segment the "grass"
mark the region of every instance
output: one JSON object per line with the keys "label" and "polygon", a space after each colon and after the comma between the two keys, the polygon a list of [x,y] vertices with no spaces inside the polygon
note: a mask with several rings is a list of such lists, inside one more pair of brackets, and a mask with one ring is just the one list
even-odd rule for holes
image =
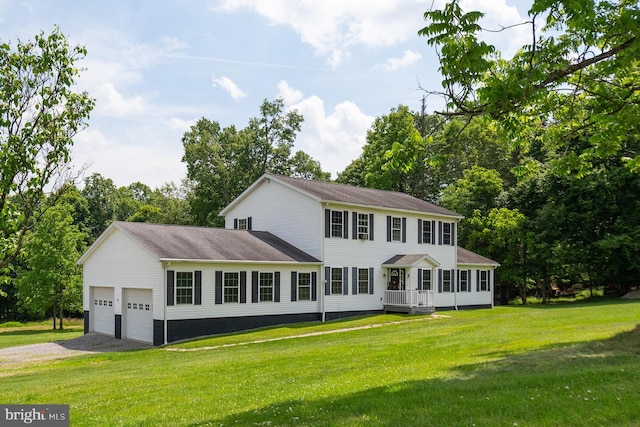
{"label": "grass", "polygon": [[[378,316],[321,324],[306,324],[261,330],[195,341],[158,349],[87,356],[7,369],[0,364],[0,401],[4,403],[66,403],[71,405],[71,425],[208,426],[422,426],[426,425],[467,426],[580,426],[639,425],[640,362],[640,301],[612,300],[600,302],[579,302],[546,306],[508,306],[487,310],[446,312],[447,318],[428,319],[417,316]],[[264,341],[280,337],[355,327],[360,329],[281,340]],[[380,327],[362,328],[375,323]]]}
{"label": "grass", "polygon": [[0,323],[0,348],[5,348],[10,347],[72,339],[83,335],[83,319],[65,319],[63,325],[64,329],[60,329],[52,330],[52,320],[48,320],[39,322],[29,322],[27,323],[13,322]]}

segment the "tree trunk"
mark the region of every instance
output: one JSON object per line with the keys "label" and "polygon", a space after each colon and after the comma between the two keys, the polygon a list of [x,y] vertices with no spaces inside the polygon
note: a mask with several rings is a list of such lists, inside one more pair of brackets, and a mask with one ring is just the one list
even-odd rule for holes
{"label": "tree trunk", "polygon": [[62,306],[60,306],[59,311],[60,320],[59,323],[59,329],[62,330],[63,330],[63,310]]}
{"label": "tree trunk", "polygon": [[527,300],[526,289],[526,282],[519,285],[521,301],[523,305],[526,304]]}

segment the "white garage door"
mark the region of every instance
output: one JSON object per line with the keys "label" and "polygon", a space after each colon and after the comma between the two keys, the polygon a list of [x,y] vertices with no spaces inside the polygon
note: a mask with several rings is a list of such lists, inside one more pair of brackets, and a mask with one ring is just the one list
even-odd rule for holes
{"label": "white garage door", "polygon": [[143,289],[124,289],[125,297],[125,338],[152,343],[153,341],[153,318],[152,295],[152,291]]}
{"label": "white garage door", "polygon": [[93,287],[93,308],[92,312],[93,316],[93,331],[113,336],[115,328],[114,303],[114,288]]}

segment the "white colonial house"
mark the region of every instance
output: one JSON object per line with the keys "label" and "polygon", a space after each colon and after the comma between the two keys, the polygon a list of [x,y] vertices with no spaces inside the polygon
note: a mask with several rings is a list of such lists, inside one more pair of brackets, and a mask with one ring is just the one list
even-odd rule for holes
{"label": "white colonial house", "polygon": [[85,332],[94,332],[161,345],[182,339],[286,323],[321,320],[388,311],[411,312],[429,312],[437,309],[488,308],[493,306],[493,271],[498,263],[456,245],[456,230],[460,215],[406,194],[265,174],[221,212],[225,219],[225,228],[196,227],[139,223],[113,222],[78,261],[83,267]]}

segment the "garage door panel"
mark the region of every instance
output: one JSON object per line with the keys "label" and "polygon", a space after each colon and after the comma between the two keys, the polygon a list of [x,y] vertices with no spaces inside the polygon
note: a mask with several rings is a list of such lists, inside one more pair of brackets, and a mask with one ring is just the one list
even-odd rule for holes
{"label": "garage door panel", "polygon": [[153,318],[152,295],[152,291],[144,289],[125,289],[125,309],[126,317],[125,321],[126,325],[125,330],[126,338],[152,343],[153,341]]}
{"label": "garage door panel", "polygon": [[92,312],[93,316],[93,331],[113,336],[115,329],[114,291],[114,288],[103,288],[95,287],[93,290]]}

